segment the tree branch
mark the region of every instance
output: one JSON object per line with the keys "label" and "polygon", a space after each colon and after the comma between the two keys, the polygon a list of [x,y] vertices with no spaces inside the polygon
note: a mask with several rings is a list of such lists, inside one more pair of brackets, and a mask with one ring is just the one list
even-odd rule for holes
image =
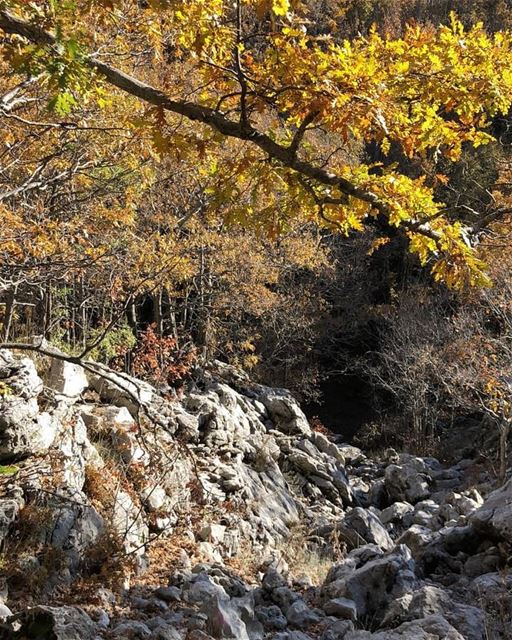
{"label": "tree branch", "polygon": [[[391,213],[389,206],[374,193],[358,187],[348,180],[311,163],[297,158],[290,147],[279,144],[267,135],[259,131],[249,122],[231,120],[221,113],[211,108],[191,102],[173,100],[162,91],[92,56],[87,56],[84,62],[105,78],[107,82],[124,92],[165,110],[185,117],[190,120],[208,125],[227,137],[251,142],[267,154],[271,158],[302,175],[319,183],[339,189],[344,194],[368,203],[388,220]],[[6,33],[19,35],[36,44],[50,46],[57,45],[57,40],[52,34],[13,15],[3,9],[0,13],[0,29]],[[404,221],[401,225],[436,241],[440,241],[440,235],[427,227]]]}

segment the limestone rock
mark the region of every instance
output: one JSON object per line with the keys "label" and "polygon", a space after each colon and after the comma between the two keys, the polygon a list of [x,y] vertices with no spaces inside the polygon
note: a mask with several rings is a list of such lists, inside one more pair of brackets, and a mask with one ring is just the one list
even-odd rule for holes
{"label": "limestone rock", "polygon": [[348,513],[340,524],[340,530],[344,538],[348,540],[355,546],[361,546],[361,544],[374,544],[386,551],[393,549],[394,544],[390,536],[377,516],[369,510],[358,507],[355,507]]}
{"label": "limestone rock", "polygon": [[69,399],[76,399],[89,385],[85,370],[79,365],[55,358],[53,358],[51,364],[49,375],[47,381],[47,386],[58,394]]}
{"label": "limestone rock", "polygon": [[463,636],[441,616],[437,615],[432,615],[412,622],[404,623],[395,629],[387,631],[379,631],[375,633],[371,633],[366,631],[360,631],[350,632],[344,636],[343,640],[466,640]]}
{"label": "limestone rock", "polygon": [[45,453],[53,443],[57,433],[57,426],[48,413],[39,411],[37,398],[43,388],[43,383],[37,373],[33,362],[29,358],[17,359],[8,352],[2,351],[0,355],[0,380],[8,392],[0,394],[0,462],[18,459],[37,454]]}
{"label": "limestone rock", "polygon": [[352,572],[346,578],[338,579],[335,583],[337,592],[336,597],[345,597],[355,601],[358,617],[370,616],[376,619],[383,615],[386,608],[392,601],[414,590],[417,586],[417,580],[414,574],[414,562],[407,547],[401,546],[393,553],[369,562]]}
{"label": "limestone rock", "polygon": [[44,638],[52,638],[52,640],[93,640],[96,636],[96,626],[92,620],[84,611],[77,607],[67,606],[56,607],[44,606],[38,606],[22,612],[16,617],[21,626],[15,631],[6,631],[4,636],[0,630],[0,639],[5,640],[40,640]]}
{"label": "limestone rock", "polygon": [[504,486],[491,493],[485,500],[483,505],[474,512],[470,517],[470,521],[473,526],[484,535],[488,535],[498,539],[508,540],[512,539],[512,478]]}

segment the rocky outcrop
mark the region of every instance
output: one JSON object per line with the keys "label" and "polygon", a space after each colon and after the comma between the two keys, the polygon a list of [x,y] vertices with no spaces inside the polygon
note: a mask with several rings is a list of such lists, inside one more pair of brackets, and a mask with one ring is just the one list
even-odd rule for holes
{"label": "rocky outcrop", "polygon": [[17,359],[8,352],[2,351],[0,357],[0,462],[15,460],[36,454],[46,452],[53,443],[56,433],[56,426],[50,414],[39,409],[38,398],[43,389],[43,382],[37,373],[33,363],[29,358]]}
{"label": "rocky outcrop", "polygon": [[504,486],[490,494],[484,504],[471,515],[470,520],[473,526],[478,530],[498,540],[512,540],[512,478]]}
{"label": "rocky outcrop", "polygon": [[[0,458],[17,464],[0,481],[0,544],[18,551],[10,558],[5,586],[0,580],[0,613],[6,623],[3,638],[132,638],[206,640],[213,638],[256,640],[459,639],[484,640],[486,632],[484,593],[492,593],[493,602],[509,602],[512,580],[503,579],[512,527],[512,491],[510,482],[484,500],[475,487],[464,487],[466,461],[447,468],[436,460],[389,451],[379,460],[371,460],[360,450],[312,430],[298,404],[287,391],[252,384],[246,376],[218,363],[187,390],[180,401],[163,397],[147,383],[101,368],[97,376],[60,360],[48,370],[43,384],[31,360],[2,353],[0,360]],[[122,589],[114,594],[100,587],[83,607],[47,606],[17,608],[28,574],[46,603],[90,574],[106,575],[116,560],[130,558],[130,571],[142,573],[149,566],[148,546],[153,540],[182,541],[179,566],[163,583]],[[316,582],[286,566],[298,556],[331,566]],[[252,580],[242,579],[226,566],[231,560],[244,571],[258,559],[260,571],[252,570]]]}

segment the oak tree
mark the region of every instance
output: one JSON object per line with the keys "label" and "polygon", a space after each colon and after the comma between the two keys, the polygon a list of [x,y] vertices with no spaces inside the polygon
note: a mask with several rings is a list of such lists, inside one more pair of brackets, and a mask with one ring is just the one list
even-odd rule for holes
{"label": "oak tree", "polygon": [[[233,3],[220,0],[152,0],[143,3],[121,0],[24,2],[5,0],[0,5],[0,27],[4,33],[4,61],[23,81],[45,86],[51,96],[48,105],[58,119],[96,108],[99,122],[114,119],[153,144],[157,155],[179,154],[193,158],[212,179],[208,197],[208,206],[224,209],[229,219],[275,235],[286,229],[292,219],[315,220],[346,233],[376,226],[385,235],[397,230],[408,238],[410,250],[432,269],[435,278],[453,287],[487,283],[484,266],[471,247],[471,230],[458,221],[453,209],[436,200],[434,188],[447,177],[436,172],[437,159],[458,160],[464,146],[490,144],[493,139],[488,130],[490,117],[507,112],[511,104],[511,36],[505,31],[489,36],[480,23],[467,31],[453,15],[449,24],[435,29],[409,25],[402,38],[388,39],[374,31],[349,42],[308,33],[308,17],[301,4],[287,0],[243,0]],[[368,165],[355,150],[375,142],[385,155],[395,146],[416,169],[413,177],[393,164]]]}

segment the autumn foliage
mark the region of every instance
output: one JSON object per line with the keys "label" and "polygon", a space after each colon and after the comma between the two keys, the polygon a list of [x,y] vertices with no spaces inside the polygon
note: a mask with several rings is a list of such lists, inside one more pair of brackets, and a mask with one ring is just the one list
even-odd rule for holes
{"label": "autumn foliage", "polygon": [[[43,1],[0,0],[0,104],[2,168],[0,174],[0,309],[3,339],[38,333],[79,354],[105,333],[127,346],[123,365],[159,384],[172,385],[187,375],[196,355],[187,346],[189,337],[201,353],[248,367],[267,381],[288,385],[311,396],[324,375],[354,367],[355,355],[374,350],[377,338],[384,353],[401,309],[400,294],[421,282],[437,310],[448,296],[451,309],[496,278],[495,257],[488,249],[490,238],[508,248],[509,195],[506,170],[508,113],[512,102],[512,38],[502,1],[491,16],[485,3],[458,2],[459,16],[451,13],[451,2],[350,0],[335,2],[276,0],[149,0],[89,0]],[[382,369],[364,360],[368,375],[378,377]],[[108,360],[111,352],[97,347],[93,355]],[[138,339],[132,359],[127,354]]]}
{"label": "autumn foliage", "polygon": [[192,369],[197,359],[196,351],[191,347],[184,352],[178,350],[176,340],[170,337],[157,337],[153,327],[149,326],[141,335],[137,347],[132,354],[132,370],[135,375],[148,380],[160,387],[171,387],[190,375]]}

